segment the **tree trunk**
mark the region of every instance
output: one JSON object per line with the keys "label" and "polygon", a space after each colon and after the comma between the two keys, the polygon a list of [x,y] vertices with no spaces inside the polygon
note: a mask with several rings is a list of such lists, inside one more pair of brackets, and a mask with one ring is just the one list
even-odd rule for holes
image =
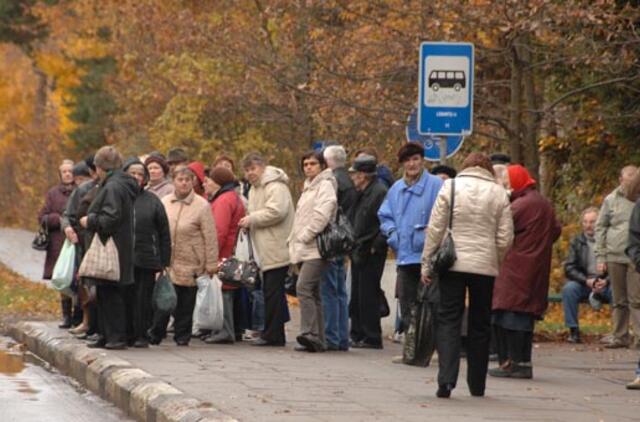
{"label": "tree trunk", "polygon": [[510,50],[510,61],[511,75],[510,88],[509,127],[511,132],[510,137],[510,152],[512,163],[520,163],[522,160],[521,135],[522,129],[521,115],[522,79],[522,64],[519,57],[517,45],[520,37],[516,37],[513,41]]}
{"label": "tree trunk", "polygon": [[524,71],[523,75],[525,104],[527,110],[524,121],[524,129],[522,141],[523,162],[528,169],[532,177],[539,181],[539,167],[540,163],[539,156],[538,140],[540,128],[540,114],[536,112],[539,106],[538,95],[536,92],[536,80],[534,71],[531,67],[533,59],[528,35],[522,37],[522,43],[520,47],[520,58],[521,56]]}

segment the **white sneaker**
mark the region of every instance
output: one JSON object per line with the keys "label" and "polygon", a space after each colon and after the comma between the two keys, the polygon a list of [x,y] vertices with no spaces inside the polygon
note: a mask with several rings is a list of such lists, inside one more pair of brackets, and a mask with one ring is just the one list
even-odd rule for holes
{"label": "white sneaker", "polygon": [[404,333],[395,332],[392,337],[392,341],[395,343],[403,343],[405,337]]}

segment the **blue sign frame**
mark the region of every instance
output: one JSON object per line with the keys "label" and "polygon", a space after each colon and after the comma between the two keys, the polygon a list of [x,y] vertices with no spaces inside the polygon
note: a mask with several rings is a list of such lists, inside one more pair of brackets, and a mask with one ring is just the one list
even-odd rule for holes
{"label": "blue sign frame", "polygon": [[418,133],[425,135],[456,135],[467,136],[472,133],[473,117],[474,46],[470,43],[424,42],[420,44],[418,123]]}
{"label": "blue sign frame", "polygon": [[[441,136],[433,135],[423,135],[418,133],[417,128],[417,112],[414,110],[410,115],[408,119],[405,133],[406,135],[407,142],[418,142],[422,144],[424,148],[424,158],[429,161],[440,161],[440,142]],[[450,158],[458,152],[462,146],[464,139],[464,137],[460,135],[447,135],[447,153],[446,158]]]}

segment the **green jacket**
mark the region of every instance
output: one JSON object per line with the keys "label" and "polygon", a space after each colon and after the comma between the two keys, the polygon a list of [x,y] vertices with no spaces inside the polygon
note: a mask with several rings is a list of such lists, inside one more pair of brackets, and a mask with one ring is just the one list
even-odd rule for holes
{"label": "green jacket", "polygon": [[625,253],[628,241],[629,222],[634,204],[626,198],[622,189],[618,187],[606,197],[602,205],[596,225],[596,255],[598,263],[603,263],[610,262],[626,264],[630,262]]}

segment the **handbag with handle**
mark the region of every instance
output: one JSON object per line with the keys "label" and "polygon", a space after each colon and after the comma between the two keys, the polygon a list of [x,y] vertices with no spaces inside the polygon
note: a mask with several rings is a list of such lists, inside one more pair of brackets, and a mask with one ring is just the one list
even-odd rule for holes
{"label": "handbag with handle", "polygon": [[32,248],[36,250],[42,251],[46,251],[48,247],[50,240],[49,230],[48,229],[47,218],[45,217],[37,232],[33,241],[32,242]]}
{"label": "handbag with handle", "polygon": [[454,264],[457,259],[452,233],[453,212],[455,203],[455,179],[451,179],[451,197],[449,213],[449,219],[445,237],[438,249],[431,257],[431,270],[433,274],[441,275],[447,272]]}
{"label": "handbag with handle", "polygon": [[[241,260],[235,255],[229,258],[223,259],[219,266],[217,276],[224,283],[236,287],[244,287],[250,290],[254,290],[259,286],[260,278],[260,269],[254,257],[250,234],[247,233],[248,250],[249,260]],[[236,241],[236,246],[241,235],[239,232]]]}
{"label": "handbag with handle", "polygon": [[355,245],[355,238],[352,226],[342,211],[340,207],[338,207],[335,220],[330,222],[321,233],[317,235],[316,240],[320,256],[324,259],[329,259],[349,255],[352,251]]}
{"label": "handbag with handle", "polygon": [[120,270],[118,250],[112,237],[109,237],[105,244],[102,242],[99,235],[95,233],[89,248],[84,256],[78,271],[78,275],[82,277],[86,277],[109,281],[118,282],[120,279]]}

